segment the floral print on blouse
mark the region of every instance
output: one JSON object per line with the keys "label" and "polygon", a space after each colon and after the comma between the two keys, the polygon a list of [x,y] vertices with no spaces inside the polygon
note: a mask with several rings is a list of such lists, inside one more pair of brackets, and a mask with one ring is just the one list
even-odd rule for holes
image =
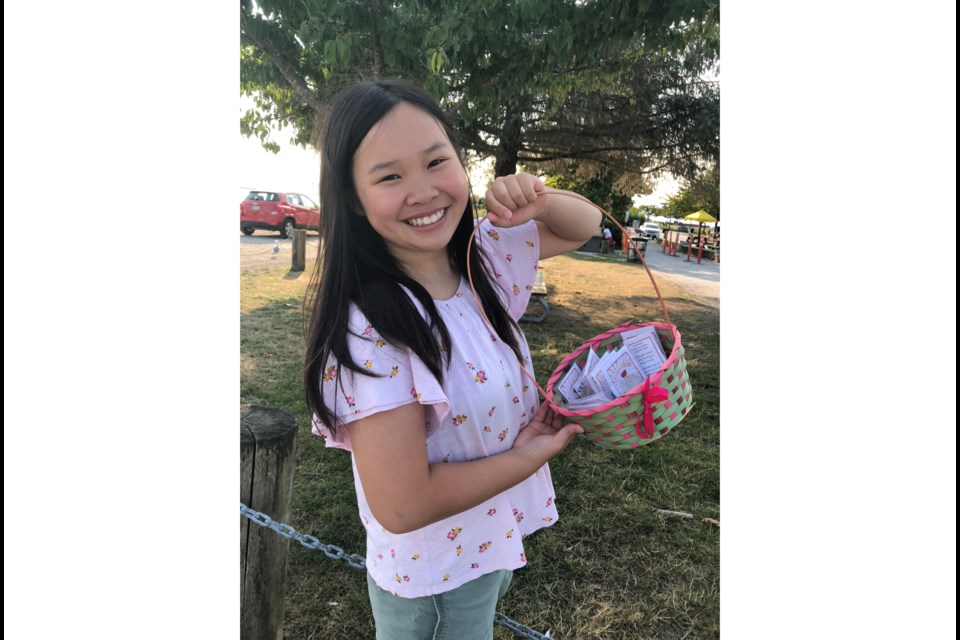
{"label": "floral print on blouse", "polygon": [[[343,369],[338,377],[334,360],[327,363],[321,383],[325,399],[344,423],[414,402],[424,405],[429,463],[470,461],[509,450],[520,429],[530,421],[540,404],[535,389],[521,371],[515,355],[489,328],[479,312],[466,279],[450,299],[435,302],[451,336],[452,352],[442,387],[415,354],[393,346],[378,335],[355,306],[351,311],[350,351],[357,362],[381,378],[362,376]],[[526,564],[522,538],[557,521],[556,499],[548,464],[528,479],[469,510],[408,533],[392,535],[377,522],[368,506],[354,461],[353,471],[360,516],[367,533],[367,571],[378,585],[400,597],[411,598],[446,592],[484,574],[503,569],[518,569]],[[511,316],[518,319],[526,308],[535,279],[539,252],[539,235],[534,221],[514,228],[495,228],[484,220],[476,237],[483,245]],[[326,438],[326,446],[351,450],[347,429],[338,428],[335,436],[314,417],[313,432]],[[521,335],[521,349],[528,372],[533,373],[527,340]]]}

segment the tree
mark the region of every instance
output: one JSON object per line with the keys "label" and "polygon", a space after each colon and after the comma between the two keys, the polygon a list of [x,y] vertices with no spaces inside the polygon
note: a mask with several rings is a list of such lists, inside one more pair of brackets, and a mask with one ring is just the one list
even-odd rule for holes
{"label": "tree", "polygon": [[701,0],[414,0],[397,4],[376,0],[265,0],[255,7],[251,0],[241,0],[241,92],[253,98],[256,106],[241,117],[241,133],[258,137],[268,149],[270,125],[281,123],[294,127],[296,144],[309,144],[323,119],[329,98],[343,87],[365,78],[404,77],[420,84],[439,99],[462,133],[464,148],[475,154],[495,157],[495,175],[513,173],[519,163],[547,172],[575,159],[582,178],[604,169],[617,175],[622,190],[648,191],[647,179],[665,171],[687,177],[718,158],[719,105],[717,84],[703,79],[718,59],[719,5]]}
{"label": "tree", "polygon": [[720,177],[719,166],[715,165],[689,181],[687,185],[665,203],[662,208],[662,215],[679,218],[702,209],[719,220],[720,216]]}
{"label": "tree", "polygon": [[660,207],[653,205],[640,205],[638,206],[632,206],[629,208],[630,218],[631,221],[637,219],[642,226],[652,215],[663,215]]}
{"label": "tree", "polygon": [[707,170],[700,175],[695,177],[691,180],[689,188],[695,201],[698,203],[698,208],[706,211],[719,220],[721,211],[720,208],[720,173],[719,164],[717,164]]}

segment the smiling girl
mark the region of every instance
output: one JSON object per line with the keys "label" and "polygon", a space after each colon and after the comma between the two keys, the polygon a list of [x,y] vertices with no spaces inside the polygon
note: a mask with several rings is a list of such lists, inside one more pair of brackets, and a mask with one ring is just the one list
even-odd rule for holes
{"label": "smiling girl", "polygon": [[[497,178],[486,194],[487,217],[477,223],[455,134],[436,101],[422,89],[400,80],[358,84],[339,95],[330,109],[321,141],[321,251],[311,288],[304,384],[315,431],[329,446],[351,451],[360,516],[367,533],[367,577],[378,638],[491,638],[496,601],[507,591],[513,571],[527,564],[522,538],[557,521],[556,499],[548,465],[582,429],[550,411],[521,375],[521,365],[532,372],[529,348],[517,321],[528,303],[539,260],[577,249],[598,229],[601,213],[584,201],[556,195],[533,176],[524,173]],[[477,240],[468,255],[468,242],[475,225],[479,225]],[[466,282],[468,262],[477,297]]]}

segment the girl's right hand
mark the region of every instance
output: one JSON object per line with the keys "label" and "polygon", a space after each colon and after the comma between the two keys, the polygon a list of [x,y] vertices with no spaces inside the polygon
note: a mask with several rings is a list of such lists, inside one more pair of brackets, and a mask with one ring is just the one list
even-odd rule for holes
{"label": "girl's right hand", "polygon": [[549,207],[549,201],[545,196],[548,188],[535,176],[521,172],[516,174],[497,177],[485,195],[485,204],[491,224],[500,227],[513,227],[545,215]]}
{"label": "girl's right hand", "polygon": [[540,407],[530,423],[521,429],[513,444],[512,449],[522,450],[543,464],[560,454],[577,435],[584,433],[583,427],[575,423],[563,425],[564,417],[550,409],[545,401]]}

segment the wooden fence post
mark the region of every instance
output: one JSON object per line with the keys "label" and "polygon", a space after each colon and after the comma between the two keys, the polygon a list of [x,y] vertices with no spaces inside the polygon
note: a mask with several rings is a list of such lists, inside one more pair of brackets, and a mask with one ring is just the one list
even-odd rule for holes
{"label": "wooden fence post", "polygon": [[[241,418],[240,432],[241,450],[241,502],[250,508],[268,515],[276,522],[289,522],[295,460],[296,418],[287,412],[272,408],[255,406]],[[241,515],[241,640],[281,640],[283,633],[283,612],[285,593],[285,578],[289,540]]]}
{"label": "wooden fence post", "polygon": [[304,271],[305,267],[305,261],[306,249],[305,245],[306,235],[306,231],[302,229],[295,229],[293,233],[292,250],[292,256],[291,271]]}

